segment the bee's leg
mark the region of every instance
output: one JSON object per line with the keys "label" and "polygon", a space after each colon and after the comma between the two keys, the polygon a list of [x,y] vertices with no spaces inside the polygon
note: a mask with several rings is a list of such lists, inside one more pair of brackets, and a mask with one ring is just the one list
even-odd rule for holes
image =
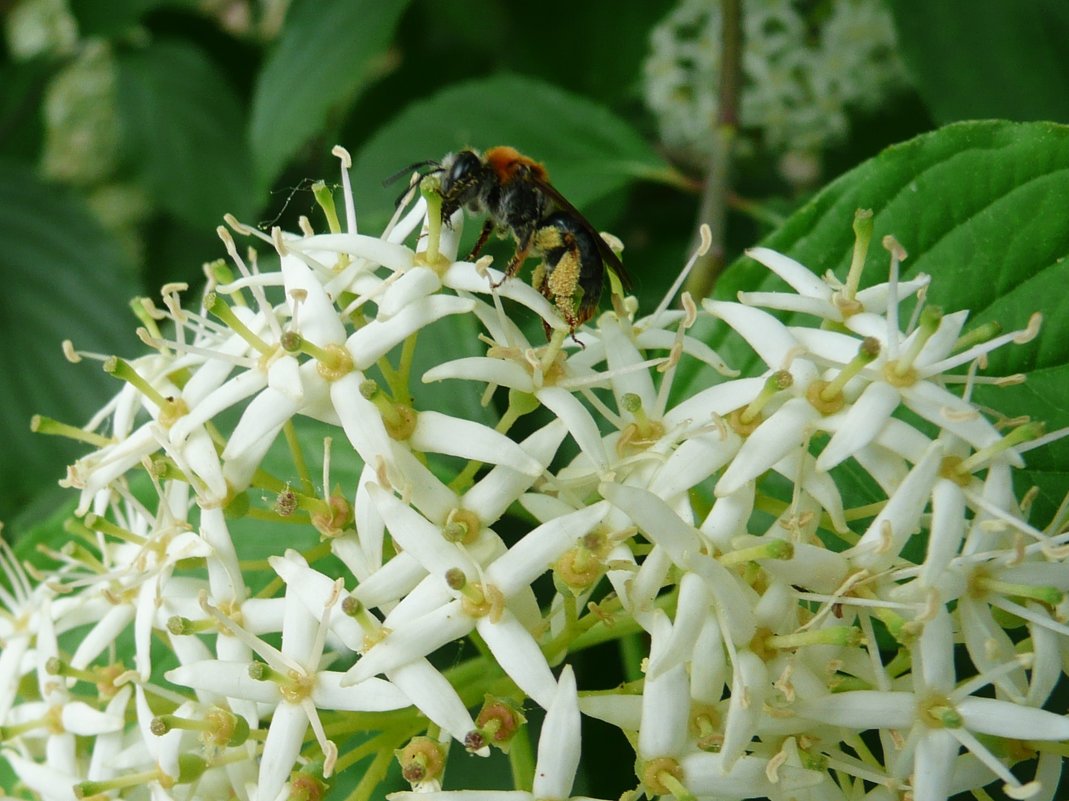
{"label": "bee's leg", "polygon": [[494,228],[494,224],[492,219],[487,219],[484,223],[479,237],[468,257],[468,261],[474,261],[485,244]]}
{"label": "bee's leg", "polygon": [[517,249],[513,257],[509,263],[501,280],[492,284],[492,288],[497,288],[508,278],[515,276],[526,260],[533,246],[534,237],[529,235],[526,239],[518,243]]}

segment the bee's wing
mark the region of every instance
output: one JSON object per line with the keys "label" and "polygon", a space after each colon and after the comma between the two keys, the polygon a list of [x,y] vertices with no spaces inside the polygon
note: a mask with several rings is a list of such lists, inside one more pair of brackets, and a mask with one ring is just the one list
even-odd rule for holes
{"label": "bee's wing", "polygon": [[554,187],[549,183],[531,176],[531,180],[562,210],[572,215],[587,231],[593,238],[605,263],[618,277],[624,289],[630,291],[633,287],[633,281],[630,275],[624,267],[619,257],[609,246],[583,214],[572,204]]}

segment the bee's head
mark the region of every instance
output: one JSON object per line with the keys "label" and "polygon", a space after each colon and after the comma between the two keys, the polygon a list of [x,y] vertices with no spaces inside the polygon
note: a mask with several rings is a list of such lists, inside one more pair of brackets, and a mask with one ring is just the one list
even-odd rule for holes
{"label": "bee's head", "polygon": [[443,218],[447,218],[457,211],[477,198],[487,177],[487,167],[479,154],[472,150],[468,149],[449,154],[441,161],[441,194],[443,202]]}

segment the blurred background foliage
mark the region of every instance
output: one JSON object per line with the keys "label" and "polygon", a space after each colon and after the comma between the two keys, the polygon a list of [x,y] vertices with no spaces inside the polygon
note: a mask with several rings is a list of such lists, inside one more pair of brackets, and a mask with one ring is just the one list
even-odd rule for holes
{"label": "blurred background foliage", "polygon": [[[336,143],[354,154],[353,177],[362,231],[374,232],[386,221],[400,187],[381,184],[405,165],[464,146],[513,145],[546,163],[556,185],[599,227],[621,237],[644,304],[656,303],[691,251],[714,138],[722,31],[720,0],[666,2],[447,0],[0,0],[3,28],[0,74],[0,304],[3,447],[0,451],[0,516],[13,534],[68,502],[55,483],[76,447],[29,433],[29,418],[36,412],[79,425],[116,389],[93,362],[72,366],[62,356],[60,342],[69,337],[81,351],[138,354],[127,298],[155,294],[166,281],[201,285],[203,264],[223,254],[214,230],[227,211],[247,222],[293,228],[300,214],[315,217],[310,180],[337,181]],[[936,4],[896,0],[748,0],[742,3],[743,44],[736,138],[721,248],[725,264],[773,230],[826,184],[894,144],[960,119],[1069,120],[1069,5],[1059,0],[942,0]]]}

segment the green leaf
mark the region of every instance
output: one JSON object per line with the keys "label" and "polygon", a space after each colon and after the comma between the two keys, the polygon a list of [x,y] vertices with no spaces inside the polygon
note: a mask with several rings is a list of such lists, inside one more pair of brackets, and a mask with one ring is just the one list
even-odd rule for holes
{"label": "green leaf", "polygon": [[[1008,387],[978,386],[973,398],[1009,417],[1026,414],[1057,429],[1069,424],[1069,292],[1069,127],[1048,123],[975,122],[955,124],[891,148],[838,179],[809,202],[761,244],[787,254],[821,274],[830,269],[843,280],[853,247],[852,218],[856,208],[872,208],[875,228],[862,286],[886,280],[889,258],[879,242],[891,233],[911,254],[901,267],[905,278],[923,271],[933,276],[927,300],[947,311],[972,310],[967,331],[978,324],[997,320],[1006,331],[1024,328],[1034,311],[1044,314],[1044,327],[1037,342],[1008,346],[994,353],[982,375],[1026,375],[1025,384]],[[1048,514],[1067,489],[1065,466],[1069,461],[1069,439],[1029,453],[1027,479],[1041,486]],[[733,299],[737,291],[783,288],[764,268],[744,257],[732,265],[717,288],[717,296]],[[753,354],[716,326],[711,339],[732,366],[754,372]],[[694,386],[714,379],[700,370],[687,382]]]}
{"label": "green leaf", "polygon": [[[407,164],[430,158],[438,159],[446,153],[464,147],[483,149],[498,145],[511,145],[546,165],[555,186],[579,209],[600,198],[620,191],[636,178],[669,178],[672,169],[657,155],[635,129],[588,98],[568,93],[552,85],[514,75],[502,75],[454,85],[423,101],[415,102],[377,132],[354,159],[353,181],[355,197],[363,199],[359,212],[375,224],[382,220],[400,189],[383,190],[382,181]],[[368,209],[366,199],[378,197],[381,201]]]}
{"label": "green leaf", "polygon": [[84,38],[120,36],[139,22],[146,13],[159,7],[183,7],[193,9],[197,0],[108,0],[108,2],[75,2],[70,4],[70,12],[77,19],[79,35]]}
{"label": "green leaf", "polygon": [[330,111],[353,99],[382,72],[386,50],[407,1],[377,2],[373,0],[306,0],[293,6],[275,48],[269,56],[260,74],[253,99],[250,139],[257,173],[263,185],[269,185],[291,156],[321,129]]}
{"label": "green leaf", "polygon": [[258,194],[243,140],[244,122],[241,104],[220,70],[198,48],[179,42],[161,42],[145,50],[118,54],[118,92],[120,112],[131,166],[161,207],[193,226],[215,226],[226,212],[247,218],[258,204]]}
{"label": "green leaf", "polygon": [[56,71],[56,65],[46,58],[37,58],[20,64],[0,64],[0,84],[4,89],[0,94],[0,152],[5,158],[16,159],[32,163],[38,161],[44,135],[43,116],[41,109],[46,85]]}
{"label": "green leaf", "polygon": [[0,354],[0,429],[5,433],[4,446],[0,451],[0,519],[10,519],[44,483],[50,486],[63,475],[63,466],[82,450],[64,440],[30,433],[30,418],[35,412],[81,426],[119,387],[92,362],[69,365],[61,353],[61,341],[69,337],[81,350],[110,353],[131,345],[130,337],[123,334],[133,321],[125,303],[137,290],[130,279],[134,270],[114,240],[93,219],[83,205],[64,192],[42,182],[26,167],[0,163],[0,240],[5,243],[0,253],[0,277],[8,289],[0,301],[0,327],[5,345]]}
{"label": "green leaf", "polygon": [[898,33],[900,51],[920,95],[937,120],[943,123],[968,119],[997,118],[1069,122],[1069,5],[1062,0],[1030,0],[1026,2],[1006,2],[1002,0],[944,0],[922,3],[905,0],[889,0]]}

